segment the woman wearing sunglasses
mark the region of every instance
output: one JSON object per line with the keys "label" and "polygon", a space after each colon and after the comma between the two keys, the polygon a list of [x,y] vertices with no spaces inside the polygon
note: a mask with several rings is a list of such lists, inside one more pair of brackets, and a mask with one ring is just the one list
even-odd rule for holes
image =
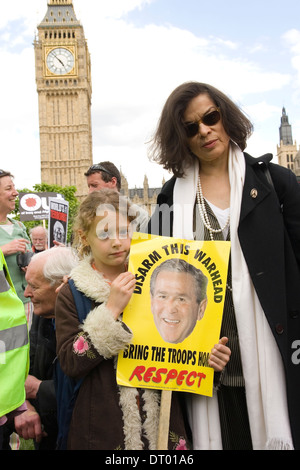
{"label": "woman wearing sunglasses", "polygon": [[[221,335],[229,338],[231,358],[220,378],[217,390],[212,398],[188,394],[187,403],[195,449],[300,449],[300,401],[298,396],[300,384],[300,190],[295,176],[291,171],[270,162],[272,155],[268,154],[256,159],[244,152],[247,139],[252,133],[252,124],[240,109],[224,94],[210,85],[192,82],[181,85],[172,92],[164,106],[149,155],[174,175],[165,185],[158,197],[156,210],[149,223],[149,232],[161,235],[187,239],[208,240],[231,240],[231,250]],[[265,173],[267,167],[271,176],[269,181]]]}

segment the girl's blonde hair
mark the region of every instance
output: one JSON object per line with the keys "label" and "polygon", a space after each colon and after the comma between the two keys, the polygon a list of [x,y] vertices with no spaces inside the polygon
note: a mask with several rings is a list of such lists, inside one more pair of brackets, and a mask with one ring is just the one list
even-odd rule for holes
{"label": "girl's blonde hair", "polygon": [[135,220],[136,215],[129,215],[132,203],[126,198],[114,190],[105,188],[99,191],[95,191],[89,194],[80,205],[78,213],[73,226],[74,236],[73,246],[77,251],[80,257],[82,257],[90,254],[91,252],[90,246],[85,244],[82,238],[82,235],[87,235],[96,216],[99,206],[103,205],[105,210],[113,210],[127,217],[129,223]]}

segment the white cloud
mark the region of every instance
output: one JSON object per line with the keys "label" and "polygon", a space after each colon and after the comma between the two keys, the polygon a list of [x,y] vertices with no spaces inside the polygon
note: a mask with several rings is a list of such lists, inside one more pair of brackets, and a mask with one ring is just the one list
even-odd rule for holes
{"label": "white cloud", "polygon": [[266,46],[264,44],[260,43],[257,43],[255,44],[251,47],[249,49],[249,53],[252,54],[256,54],[258,52],[265,52],[266,50]]}
{"label": "white cloud", "polygon": [[[127,13],[133,10],[137,9],[141,10],[145,5],[153,3],[154,0],[116,0],[112,1],[102,2],[101,9],[101,15],[106,18],[121,18]],[[98,0],[94,0],[94,4],[98,10]]]}
{"label": "white cloud", "polygon": [[283,36],[283,38],[287,46],[289,47],[291,56],[291,61],[292,65],[297,72],[298,76],[298,80],[300,83],[300,31],[295,29],[294,29],[287,31]]}
{"label": "white cloud", "polygon": [[283,38],[286,42],[291,47],[291,51],[295,54],[300,54],[300,31],[295,29],[292,29],[288,31],[283,35]]}
{"label": "white cloud", "polygon": [[253,157],[257,158],[267,153],[273,154],[272,163],[278,163],[276,143],[276,139],[274,142],[275,133],[267,137],[264,133],[255,132],[249,139],[247,147],[245,151],[249,153]]}
{"label": "white cloud", "polygon": [[300,104],[300,30],[295,29],[291,29],[285,33],[282,37],[285,44],[288,50],[290,56],[290,60],[292,68],[294,69],[296,73],[294,77],[293,76],[293,81],[291,85],[291,91],[292,97],[295,103]]}
{"label": "white cloud", "polygon": [[245,108],[245,110],[248,115],[253,121],[258,123],[262,123],[269,119],[270,118],[274,118],[272,117],[278,118],[281,114],[282,109],[278,106],[271,105],[265,101],[264,101],[251,105],[250,105]]}
{"label": "white cloud", "polygon": [[[140,9],[144,6],[152,3],[157,0],[101,0],[101,2],[98,0],[73,0],[73,3],[77,18],[83,22],[87,26],[96,19],[98,21],[105,18],[121,18],[129,12],[136,9]],[[24,19],[30,33],[35,29],[37,24],[42,20],[47,10],[47,0],[15,0],[12,2],[6,2],[4,7],[1,9],[0,24],[0,29],[4,27],[10,22],[20,19]]]}
{"label": "white cloud", "polygon": [[[158,27],[151,25],[141,30],[125,23],[113,21],[107,24],[101,34],[106,37],[110,46],[106,53],[100,50],[97,56],[93,47],[95,43],[91,37],[89,42],[92,55],[94,91],[94,124],[99,126],[94,134],[94,141],[96,148],[97,160],[100,161],[102,155],[121,162],[124,154],[128,155],[128,165],[121,165],[130,184],[142,184],[145,171],[143,166],[139,168],[139,161],[146,161],[147,147],[145,143],[150,137],[155,128],[162,107],[170,92],[183,81],[196,80],[213,84],[232,96],[235,101],[244,99],[250,94],[269,92],[271,89],[278,90],[289,83],[290,78],[288,74],[265,71],[256,64],[243,58],[233,59],[225,54],[223,46],[218,48],[215,38],[209,40],[197,37],[190,32],[169,26]],[[261,103],[251,110],[254,115],[254,122],[258,117],[262,118],[261,111],[266,119],[266,113],[273,115],[281,109],[271,107],[265,102],[263,108]],[[152,164],[149,174],[150,184],[157,185],[161,180],[162,170]],[[122,39],[121,44],[115,35],[117,29]],[[109,141],[114,142],[115,146],[107,148]],[[127,149],[122,146],[131,143]],[[256,154],[259,152],[255,145]],[[105,64],[109,64],[108,70]]]}
{"label": "white cloud", "polygon": [[210,36],[210,40],[213,44],[214,41],[218,46],[224,47],[228,49],[234,50],[238,49],[239,46],[238,43],[228,40],[224,40],[224,39],[212,36]]}
{"label": "white cloud", "polygon": [[276,146],[279,142],[279,133],[280,117],[283,109],[278,106],[272,105],[265,101],[262,101],[255,104],[246,106],[244,110],[254,126],[254,131],[248,142],[246,151],[256,158],[266,153],[273,153],[273,162],[278,163],[277,154],[277,148]]}

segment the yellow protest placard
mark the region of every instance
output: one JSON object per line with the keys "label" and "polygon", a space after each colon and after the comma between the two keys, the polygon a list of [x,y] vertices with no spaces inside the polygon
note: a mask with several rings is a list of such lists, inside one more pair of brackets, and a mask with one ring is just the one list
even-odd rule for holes
{"label": "yellow protest placard", "polygon": [[179,390],[208,396],[212,396],[214,371],[207,364],[212,347],[219,341],[225,296],[230,248],[230,242],[222,241],[195,241],[141,234],[134,234],[131,247],[128,270],[136,275],[136,286],[130,301],[123,313],[123,322],[133,331],[133,340],[128,349],[118,354],[117,381],[119,385],[141,388],[153,388],[163,390]]}

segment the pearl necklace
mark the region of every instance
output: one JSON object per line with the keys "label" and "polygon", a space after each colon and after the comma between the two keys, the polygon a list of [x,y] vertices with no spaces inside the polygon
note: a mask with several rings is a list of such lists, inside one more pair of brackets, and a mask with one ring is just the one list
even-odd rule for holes
{"label": "pearl necklace", "polygon": [[[230,213],[228,216],[226,223],[223,228],[217,229],[213,229],[210,224],[209,218],[207,213],[203,194],[202,189],[200,177],[200,173],[198,176],[197,193],[197,200],[199,212],[200,216],[205,227],[208,229],[210,236],[211,241],[214,241],[213,234],[216,233],[220,233],[224,230],[226,229],[230,222]],[[232,293],[232,287],[227,283],[226,282],[226,286]]]}
{"label": "pearl necklace", "polygon": [[198,176],[197,193],[197,198],[199,213],[201,218],[204,225],[208,230],[212,241],[214,240],[213,235],[215,233],[220,233],[224,230],[226,229],[230,222],[230,213],[224,226],[219,229],[213,229],[210,224],[209,218],[207,213],[203,194],[202,189],[200,177],[200,173]]}

